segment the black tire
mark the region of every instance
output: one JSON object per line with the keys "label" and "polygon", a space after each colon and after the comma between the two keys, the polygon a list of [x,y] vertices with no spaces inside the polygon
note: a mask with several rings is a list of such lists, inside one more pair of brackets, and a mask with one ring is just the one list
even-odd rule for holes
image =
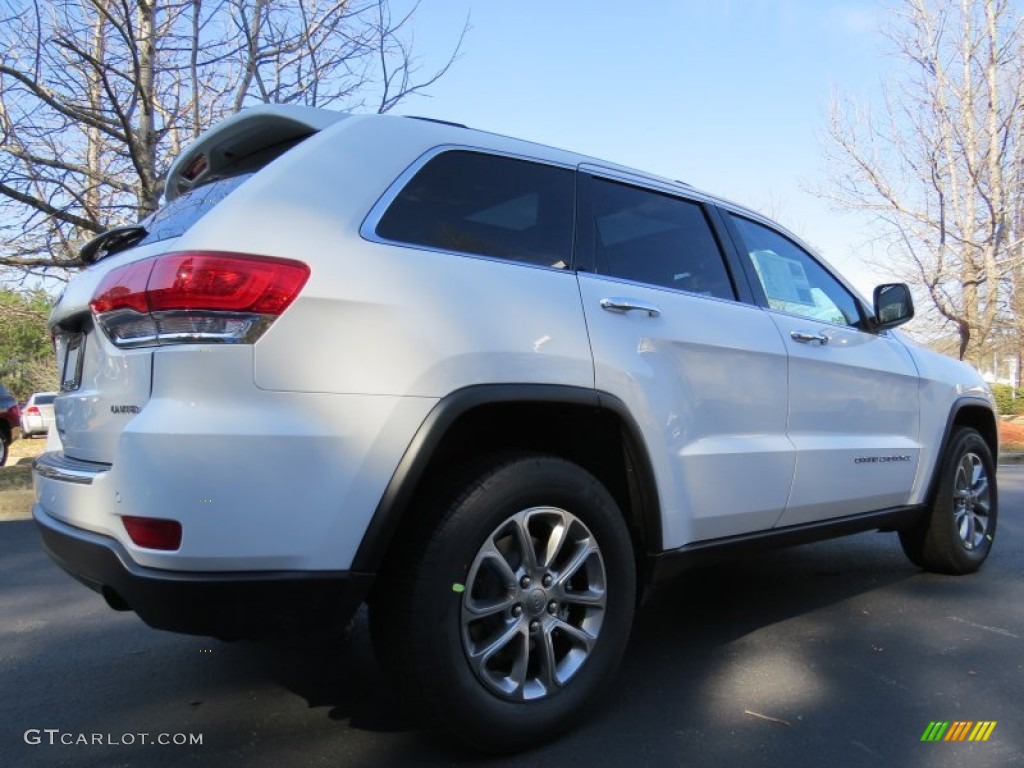
{"label": "black tire", "polygon": [[960,426],[953,432],[941,464],[937,489],[928,515],[917,525],[899,532],[900,541],[905,553],[914,564],[933,572],[959,575],[973,572],[979,569],[990,552],[996,530],[998,503],[995,463],[987,443],[975,429]]}
{"label": "black tire", "polygon": [[5,466],[9,457],[9,446],[13,438],[13,434],[7,429],[0,429],[0,466]]}
{"label": "black tire", "polygon": [[[614,500],[601,483],[579,466],[553,456],[519,455],[484,462],[452,484],[401,543],[371,601],[371,629],[383,664],[425,714],[468,744],[488,752],[507,753],[528,749],[565,731],[580,718],[610,680],[628,643],[636,595],[636,565],[629,532]],[[484,648],[498,648],[492,654],[480,653],[476,664],[470,657]]]}

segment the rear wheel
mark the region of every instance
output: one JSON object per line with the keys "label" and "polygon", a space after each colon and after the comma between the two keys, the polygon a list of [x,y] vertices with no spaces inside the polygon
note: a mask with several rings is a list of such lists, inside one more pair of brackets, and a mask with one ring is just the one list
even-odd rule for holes
{"label": "rear wheel", "polygon": [[595,478],[575,464],[548,456],[520,456],[486,463],[460,482],[428,519],[434,522],[411,537],[416,547],[406,546],[375,595],[370,609],[375,641],[383,650],[384,663],[397,665],[396,678],[407,682],[416,701],[443,726],[479,749],[500,752],[520,751],[559,734],[576,721],[613,674],[627,643],[635,601],[635,564],[628,530],[614,500]]}
{"label": "rear wheel", "polygon": [[978,432],[972,428],[960,427],[953,434],[942,462],[937,490],[929,515],[916,526],[900,531],[900,541],[909,559],[922,568],[939,573],[962,574],[976,571],[987,558],[992,545],[996,528],[998,505],[995,465],[988,445]]}

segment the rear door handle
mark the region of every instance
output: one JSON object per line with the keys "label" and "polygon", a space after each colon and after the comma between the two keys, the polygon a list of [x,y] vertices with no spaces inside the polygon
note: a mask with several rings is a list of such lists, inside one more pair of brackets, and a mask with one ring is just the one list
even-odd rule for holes
{"label": "rear door handle", "polygon": [[601,308],[607,311],[620,314],[624,314],[631,311],[639,311],[644,312],[650,317],[656,317],[660,316],[661,312],[659,308],[652,304],[629,298],[614,297],[600,299],[600,304]]}
{"label": "rear door handle", "polygon": [[822,333],[817,334],[813,333],[798,331],[794,331],[790,333],[792,340],[805,344],[824,345],[829,343],[831,338],[828,334]]}

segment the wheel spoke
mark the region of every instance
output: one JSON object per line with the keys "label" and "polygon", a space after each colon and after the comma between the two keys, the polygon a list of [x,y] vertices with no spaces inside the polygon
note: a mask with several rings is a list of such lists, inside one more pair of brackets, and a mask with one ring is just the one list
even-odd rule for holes
{"label": "wheel spoke", "polygon": [[547,693],[551,693],[558,684],[556,676],[556,657],[552,634],[553,627],[549,626],[540,631],[539,654],[539,672],[540,682]]}
{"label": "wheel spoke", "polygon": [[508,678],[514,687],[510,692],[512,694],[521,694],[525,686],[527,679],[529,656],[529,636],[525,628],[520,631],[517,639],[519,647],[514,650],[515,658],[512,668],[510,671]]}
{"label": "wheel spoke", "polygon": [[977,491],[979,483],[983,481],[985,477],[984,467],[979,458],[973,454],[971,454],[970,459],[971,473],[970,477],[972,490]]}
{"label": "wheel spoke", "polygon": [[509,594],[492,602],[479,602],[469,596],[464,603],[464,608],[467,613],[471,614],[474,620],[500,613],[512,607],[516,602],[514,595]]}
{"label": "wheel spoke", "polygon": [[973,549],[974,543],[975,517],[971,512],[964,515],[963,523],[961,525],[961,537],[966,544]]}
{"label": "wheel spoke", "polygon": [[596,637],[591,635],[585,631],[559,619],[555,619],[553,623],[556,628],[567,635],[577,644],[581,646],[588,653],[592,650]]}
{"label": "wheel spoke", "polygon": [[523,567],[529,572],[535,571],[538,567],[536,551],[532,536],[527,526],[530,518],[524,514],[519,514],[516,519],[514,528],[517,544],[521,552],[523,563]]}
{"label": "wheel spoke", "polygon": [[492,538],[485,544],[480,553],[481,565],[485,562],[493,564],[499,572],[505,585],[510,588],[514,587],[517,579],[515,572],[503,553],[497,549]]}
{"label": "wheel spoke", "polygon": [[562,603],[566,603],[591,607],[604,607],[606,602],[606,597],[604,591],[592,588],[586,591],[562,590],[560,598]]}
{"label": "wheel spoke", "polygon": [[[492,537],[482,547],[468,575],[468,587],[463,602],[464,613],[469,613],[472,621],[498,613],[512,606],[515,600],[516,575],[506,558],[496,547]],[[487,594],[478,594],[483,572],[488,571],[498,577],[503,590],[495,593],[497,584],[485,582]]]}
{"label": "wheel spoke", "polygon": [[963,456],[958,469],[958,478],[963,480],[957,484],[961,487],[969,488],[973,485],[975,466],[970,453]]}
{"label": "wheel spoke", "polygon": [[525,635],[524,625],[522,621],[517,621],[507,626],[501,633],[482,648],[470,649],[468,655],[470,660],[478,669],[486,665],[493,655],[504,648],[510,643],[515,641],[516,637]]}
{"label": "wheel spoke", "polygon": [[539,565],[543,568],[550,568],[552,563],[554,563],[566,542],[569,529],[569,525],[564,516],[560,516],[559,522],[553,527],[548,537],[546,544],[543,560]]}
{"label": "wheel spoke", "polygon": [[580,543],[579,549],[559,575],[557,582],[563,589],[590,557],[598,551],[589,538]]}

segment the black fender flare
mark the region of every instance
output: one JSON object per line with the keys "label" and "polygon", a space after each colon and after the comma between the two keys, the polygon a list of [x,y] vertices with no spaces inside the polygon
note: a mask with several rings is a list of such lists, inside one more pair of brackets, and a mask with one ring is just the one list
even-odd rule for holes
{"label": "black fender flare", "polygon": [[547,384],[489,384],[470,386],[453,392],[441,399],[428,414],[407,447],[380,499],[351,565],[352,572],[377,573],[385,558],[405,513],[432,457],[448,431],[462,416],[479,407],[508,404],[569,405],[586,407],[612,412],[622,425],[626,451],[635,473],[648,551],[660,551],[662,544],[661,511],[653,467],[639,427],[624,402],[613,395],[585,387]]}
{"label": "black fender flare", "polygon": [[934,499],[940,479],[939,472],[941,466],[955,426],[959,423],[963,423],[958,417],[964,409],[971,408],[987,412],[992,418],[991,427],[993,434],[989,435],[982,431],[982,436],[989,445],[994,462],[998,463],[998,431],[997,418],[993,412],[991,403],[983,398],[972,396],[961,396],[954,401],[949,412],[940,443],[940,447],[936,454],[935,461],[931,469],[925,498],[925,503],[930,505]]}

